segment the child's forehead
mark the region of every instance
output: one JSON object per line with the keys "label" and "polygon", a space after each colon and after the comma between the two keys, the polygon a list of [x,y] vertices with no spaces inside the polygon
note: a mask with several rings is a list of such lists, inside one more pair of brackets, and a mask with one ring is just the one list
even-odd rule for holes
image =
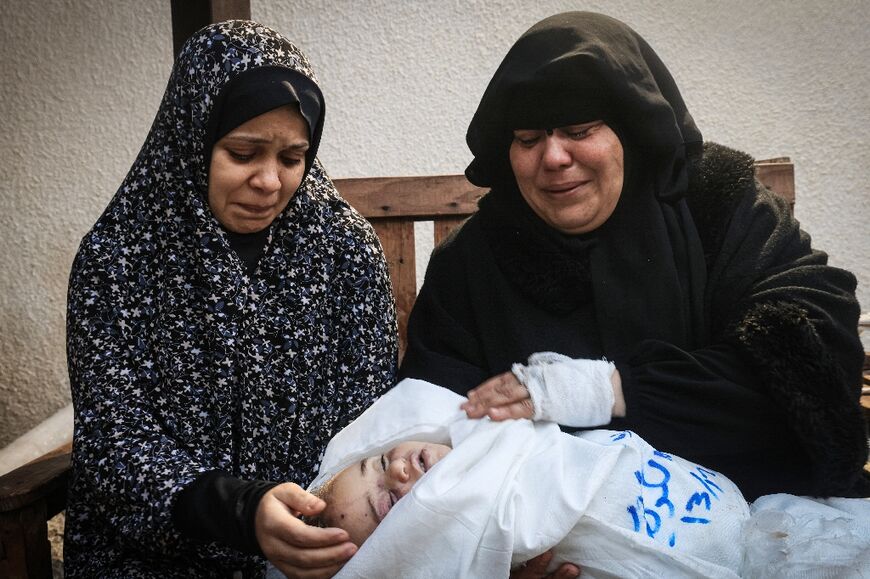
{"label": "child's forehead", "polygon": [[360,463],[348,467],[330,481],[331,487],[330,498],[327,502],[326,514],[328,523],[332,526],[343,528],[350,534],[353,541],[358,544],[365,540],[377,526],[378,522],[377,517],[370,506],[369,498],[373,490],[377,485],[377,481],[372,477],[364,477],[361,471]]}
{"label": "child's forehead", "polygon": [[371,467],[367,463],[370,459],[366,458],[356,463],[350,465],[343,470],[330,481],[331,489],[331,494],[334,500],[348,500],[363,494],[373,486],[374,477],[372,477]]}

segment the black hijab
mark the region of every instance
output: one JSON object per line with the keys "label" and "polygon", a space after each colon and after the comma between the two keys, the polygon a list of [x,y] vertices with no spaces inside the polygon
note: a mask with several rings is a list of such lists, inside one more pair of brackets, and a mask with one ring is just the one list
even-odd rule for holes
{"label": "black hijab", "polygon": [[281,66],[266,66],[247,70],[230,80],[217,97],[211,114],[204,144],[205,165],[209,165],[214,144],[235,128],[253,118],[289,103],[296,106],[308,126],[309,147],[306,153],[305,177],[310,169],[316,156],[322,132],[325,108],[322,93],[316,83],[300,72]]}
{"label": "black hijab", "polygon": [[[701,154],[701,137],[668,70],[648,44],[628,26],[610,17],[586,12],[573,12],[551,16],[532,27],[514,44],[495,73],[468,128],[467,143],[475,157],[465,172],[472,183],[493,188],[480,204],[480,218],[501,265],[505,237],[526,237],[526,247],[544,244],[578,262],[578,272],[588,268],[603,354],[617,360],[645,339],[659,339],[690,349],[706,340],[703,306],[705,267],[702,247],[684,199],[688,188],[691,160]],[[541,236],[538,220],[526,203],[517,203],[519,194],[508,159],[513,128],[550,128],[602,118],[618,135],[625,151],[626,173],[621,197],[610,219],[580,242],[552,230]],[[534,267],[543,260],[530,260],[526,267]]]}
{"label": "black hijab", "polygon": [[[324,114],[324,102],[320,88],[309,78],[300,72],[281,66],[266,66],[247,70],[230,80],[219,94],[209,120],[203,151],[205,166],[209,168],[214,145],[224,136],[240,125],[262,114],[286,105],[295,105],[306,122],[308,129],[309,146],[305,156],[305,170],[303,180],[310,170],[315,159],[322,133]],[[266,227],[260,231],[243,234],[225,230],[230,247],[236,252],[249,274],[253,273],[266,245],[270,228]]]}

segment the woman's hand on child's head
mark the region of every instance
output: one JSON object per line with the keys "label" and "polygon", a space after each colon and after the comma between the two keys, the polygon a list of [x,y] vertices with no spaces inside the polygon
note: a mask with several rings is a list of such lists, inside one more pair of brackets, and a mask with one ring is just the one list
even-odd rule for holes
{"label": "woman's hand on child's head", "polygon": [[527,388],[519,382],[514,374],[509,371],[493,377],[487,380],[468,392],[468,401],[462,404],[460,408],[466,412],[468,418],[474,419],[488,416],[495,421],[510,419],[526,418],[531,419],[534,414],[534,407]]}
{"label": "woman's hand on child's head", "polygon": [[553,573],[548,573],[547,569],[553,556],[553,551],[547,551],[542,554],[528,561],[522,566],[515,569],[510,573],[510,579],[571,579],[581,576],[580,568],[575,565],[568,563],[564,563],[557,568]]}
{"label": "woman's hand on child's head", "polygon": [[255,531],[257,540],[266,558],[287,577],[313,579],[333,577],[358,549],[350,541],[347,532],[341,529],[309,526],[300,520],[299,516],[315,516],[325,508],[326,503],[293,483],[284,483],[273,488],[263,496],[258,506],[255,519]]}

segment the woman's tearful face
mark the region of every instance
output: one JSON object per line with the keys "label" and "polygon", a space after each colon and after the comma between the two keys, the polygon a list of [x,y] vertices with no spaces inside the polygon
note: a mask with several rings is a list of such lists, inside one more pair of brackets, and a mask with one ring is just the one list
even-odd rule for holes
{"label": "woman's tearful face", "polygon": [[622,192],[624,173],[624,151],[619,139],[613,130],[600,120],[548,130],[542,129],[515,129],[509,155],[512,169],[522,196],[532,209],[545,223],[564,234],[578,234],[587,233],[600,227],[613,213]]}
{"label": "woman's tearful face", "polygon": [[219,140],[213,148],[209,174],[208,197],[209,206],[217,219],[227,230],[237,233],[253,233],[267,228],[284,209],[302,182],[305,170],[305,154],[309,147],[307,123],[294,105],[286,105],[257,116],[238,126]]}
{"label": "woman's tearful face", "polygon": [[445,445],[419,442],[404,442],[384,454],[366,458],[344,470],[334,478],[327,502],[327,520],[330,525],[344,528],[349,534],[352,542],[360,546],[387,514],[395,503],[405,496],[423,475],[450,452],[451,448]]}

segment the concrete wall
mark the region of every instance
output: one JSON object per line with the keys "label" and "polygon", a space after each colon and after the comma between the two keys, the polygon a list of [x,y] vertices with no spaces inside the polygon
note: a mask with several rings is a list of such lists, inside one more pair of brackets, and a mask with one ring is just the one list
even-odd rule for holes
{"label": "concrete wall", "polygon": [[0,448],[70,402],[65,355],[65,303],[69,269],[80,239],[98,217],[127,172],[146,135],[163,92],[173,60],[169,0],[1,0],[0,5],[0,95],[0,204],[0,438]]}
{"label": "concrete wall", "polygon": [[[291,37],[308,55],[318,72],[328,105],[321,159],[334,177],[460,173],[471,158],[464,143],[465,128],[492,73],[515,38],[540,18],[567,9],[600,10],[630,23],[653,45],[672,71],[705,137],[764,157],[790,155],[796,163],[797,217],[835,264],[856,272],[864,311],[870,309],[870,254],[867,250],[870,198],[865,189],[870,179],[870,79],[865,68],[870,59],[869,17],[864,0],[806,1],[613,0],[588,2],[507,0],[469,1],[252,0],[252,16]],[[169,0],[3,0],[0,4],[2,83],[0,156],[4,178],[0,180],[0,268],[0,447],[69,402],[64,355],[64,305],[68,270],[79,239],[98,216],[123,177],[146,134],[172,65]]]}

